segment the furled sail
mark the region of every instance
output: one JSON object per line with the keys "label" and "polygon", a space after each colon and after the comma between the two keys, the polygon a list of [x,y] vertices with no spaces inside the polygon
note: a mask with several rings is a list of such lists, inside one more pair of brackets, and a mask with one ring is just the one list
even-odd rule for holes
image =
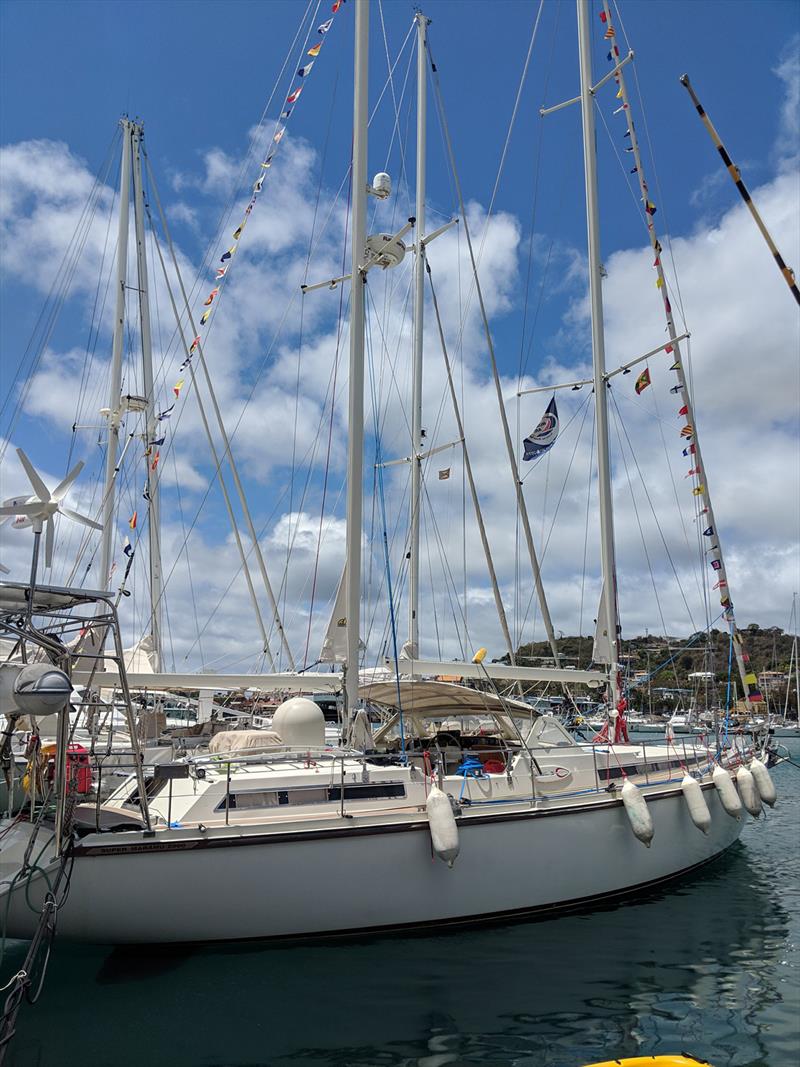
{"label": "furled sail", "polygon": [[[345,564],[339,584],[331,617],[322,644],[319,656],[319,661],[329,663],[341,663],[346,662],[347,656],[346,584],[347,572],[347,565]],[[360,640],[359,644],[360,650],[364,651],[365,645]]]}
{"label": "furled sail", "polygon": [[592,663],[610,665],[614,660],[612,645],[607,629],[606,586],[604,582],[601,594],[598,610],[592,656]]}

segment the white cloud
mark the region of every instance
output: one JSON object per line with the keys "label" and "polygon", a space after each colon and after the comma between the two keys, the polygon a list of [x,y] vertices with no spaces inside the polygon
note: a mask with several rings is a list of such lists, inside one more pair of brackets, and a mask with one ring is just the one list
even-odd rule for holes
{"label": "white cloud", "polygon": [[780,165],[785,170],[796,167],[800,158],[800,34],[795,34],[786,44],[782,52],[779,63],[774,72],[782,82],[784,97],[781,105],[779,134],[776,146]]}
{"label": "white cloud", "polygon": [[[248,492],[262,546],[295,655],[315,657],[344,560],[343,474],[346,451],[347,329],[337,338],[340,291],[298,295],[311,239],[316,246],[308,281],[339,275],[346,207],[326,189],[314,222],[318,160],[307,143],[287,136],[271,173],[269,190],[250,219],[218,313],[204,336],[207,360]],[[700,432],[740,622],[784,623],[790,594],[798,585],[798,329],[795,309],[746,210],[738,203],[716,220],[670,242],[680,283],[680,299],[667,252],[673,306],[683,306],[692,335],[691,365]],[[623,626],[627,634],[661,628],[680,634],[704,624],[696,536],[667,358],[652,360],[653,386],[637,401],[630,377],[617,377],[611,394],[645,482],[628,455],[635,508],[624,464],[615,462],[616,531]],[[161,464],[165,500],[163,538],[172,655],[177,665],[212,661],[219,667],[257,661],[260,639],[216,482],[194,527],[195,512],[214,476],[195,399],[187,384]],[[463,232],[457,226],[430,246],[430,258],[488,532],[507,609],[519,638],[541,637],[525,549],[516,526],[514,499]],[[558,446],[524,483],[556,628],[590,633],[599,595],[596,494],[591,497],[584,579],[590,412],[578,437],[587,391],[558,393],[564,429]],[[462,459],[454,448],[426,464],[422,614],[422,650],[458,656],[479,643],[503,652],[470,501],[462,531]],[[66,250],[93,178],[64,144],[31,142],[2,149],[3,182],[0,216],[7,244],[23,235],[38,254],[21,280],[44,292],[52,266]],[[516,389],[585,377],[589,369],[585,255],[535,236],[534,266],[550,263],[548,300],[573,294],[558,330],[536,338],[536,370],[519,383],[507,357],[503,387],[515,440],[537,423],[547,394],[521,400],[517,426]],[[411,340],[407,301],[411,257],[396,272],[370,273],[371,349],[385,460],[407,456]],[[50,344],[25,402],[27,417],[66,441],[78,408],[83,422],[96,426],[105,397],[110,322],[105,317],[95,358],[84,374],[85,349]],[[609,366],[628,360],[661,343],[664,326],[649,250],[636,246],[608,256],[604,294]],[[797,142],[797,51],[783,58],[777,72],[786,87],[777,176],[752,192],[788,261],[800,265],[796,169],[787,146]],[[520,221],[505,211],[486,224],[484,207],[471,202],[468,216],[489,315],[496,321],[517,304],[520,285]],[[181,220],[204,231],[207,215],[187,193],[200,192],[219,207],[234,188],[241,166],[221,149],[205,152],[200,173],[175,176]],[[456,434],[431,306],[427,307],[424,415],[429,448],[455,440]],[[364,549],[371,655],[383,649],[388,627],[379,502],[367,492],[364,527],[373,547]],[[401,636],[405,628],[408,466],[384,469],[389,541]],[[104,226],[91,228],[72,294],[86,316],[103,255]],[[179,360],[166,318],[155,347],[161,396],[168,396]],[[144,620],[146,538],[142,535],[126,617],[131,636]],[[122,487],[121,514],[142,506],[140,476],[131,474]],[[79,436],[78,444],[100,469],[102,454],[96,429]],[[27,560],[19,541],[4,548],[3,560],[23,576]],[[321,539],[318,518],[330,429],[331,464]],[[337,406],[331,426],[329,405],[338,340]],[[197,268],[186,250],[178,250],[185,278],[191,283]],[[80,511],[98,506],[87,479]],[[246,187],[229,218],[238,222],[250,192]],[[168,307],[163,281],[153,277],[160,309]],[[365,487],[371,488],[374,455],[365,457]],[[78,541],[65,530],[61,546],[66,557]],[[665,554],[662,536],[684,588],[681,594]],[[365,417],[371,432],[374,405],[368,388]],[[315,568],[314,609],[310,640],[307,627]],[[99,200],[108,210],[114,190],[105,188]],[[658,606],[651,587],[651,563],[659,591]],[[650,563],[640,541],[639,522],[645,531]],[[440,483],[436,471],[447,466],[452,477]],[[384,205],[379,225],[390,226]]]}

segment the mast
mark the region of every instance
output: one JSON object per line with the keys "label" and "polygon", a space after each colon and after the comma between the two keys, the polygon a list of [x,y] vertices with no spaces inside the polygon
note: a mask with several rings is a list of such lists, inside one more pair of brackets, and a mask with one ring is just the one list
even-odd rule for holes
{"label": "mast", "polygon": [[417,27],[417,125],[416,164],[416,248],[414,278],[415,294],[413,324],[411,486],[410,503],[409,627],[409,645],[412,658],[419,656],[419,618],[420,532],[422,427],[422,395],[425,251],[424,237],[425,221],[426,171],[427,69],[426,40],[429,21],[419,10],[415,16]]}
{"label": "mast", "polygon": [[117,249],[117,280],[111,367],[103,509],[99,587],[104,590],[110,589],[110,571],[114,531],[113,527],[115,500],[114,492],[121,412],[121,396],[122,354],[124,338],[129,220],[129,204],[131,169],[131,121],[125,117],[121,122],[123,133]]}
{"label": "mast", "polygon": [[632,157],[638,179],[649,237],[654,256],[654,265],[657,275],[656,285],[661,294],[666,325],[670,340],[670,348],[666,350],[675,356],[672,368],[679,376],[676,385],[681,401],[680,413],[687,419],[683,428],[688,434],[686,442],[693,470],[693,492],[698,501],[695,519],[708,543],[704,554],[714,572],[724,619],[729,624],[737,666],[743,688],[744,699],[752,703],[761,700],[757,679],[751,668],[741,635],[737,627],[729,590],[725,563],[708,485],[708,480],[700,445],[695,415],[668,293],[668,288],[661,257],[662,248],[658,239],[653,217],[655,208],[650,201],[636,129],[633,121],[624,72],[620,59],[608,0],[602,0],[608,29],[611,33],[611,53],[617,65],[616,81],[618,85],[622,109],[626,119]]}
{"label": "mast", "polygon": [[352,153],[353,201],[351,232],[352,281],[351,286],[348,421],[348,454],[346,520],[346,559],[347,563],[346,608],[346,625],[347,645],[345,691],[345,723],[347,727],[358,703],[363,469],[364,414],[364,317],[366,273],[362,262],[366,245],[368,58],[369,0],[355,0],[354,88]]}
{"label": "mast", "polygon": [[612,709],[616,707],[619,696],[619,651],[616,576],[609,443],[607,389],[604,342],[602,287],[597,187],[594,106],[588,0],[577,0],[583,138],[592,332],[593,377],[595,401],[601,541],[601,563],[604,593],[601,597],[600,610],[607,634],[611,652],[609,670]]}
{"label": "mast", "polygon": [[139,300],[146,432],[145,453],[147,458],[146,473],[146,489],[149,510],[148,527],[149,546],[150,630],[153,639],[154,659],[154,671],[162,671],[163,656],[162,637],[162,595],[163,591],[160,534],[160,475],[149,452],[151,444],[158,437],[158,425],[154,391],[148,274],[145,241],[144,214],[144,201],[142,181],[141,149],[144,133],[143,124],[132,124],[134,212]]}

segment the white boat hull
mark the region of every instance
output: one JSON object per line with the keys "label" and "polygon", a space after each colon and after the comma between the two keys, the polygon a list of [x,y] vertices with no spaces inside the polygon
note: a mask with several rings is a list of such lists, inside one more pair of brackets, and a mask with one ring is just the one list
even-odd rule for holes
{"label": "white boat hull", "polygon": [[[713,818],[707,836],[694,827],[680,790],[648,790],[648,805],[656,831],[651,849],[645,848],[633,834],[621,802],[608,798],[578,806],[548,805],[544,809],[468,814],[459,819],[460,853],[452,870],[432,856],[429,829],[423,813],[413,822],[371,817],[331,820],[300,830],[265,824],[214,829],[161,831],[149,838],[141,833],[91,835],[82,841],[75,858],[68,898],[59,912],[58,936],[106,944],[214,941],[303,937],[466,923],[576,907],[653,885],[703,864],[729,847],[738,837],[742,824],[725,813],[712,786],[703,788]],[[35,917],[19,889],[9,904],[8,935],[30,937]],[[42,896],[43,885],[34,881],[28,889],[31,904]]]}

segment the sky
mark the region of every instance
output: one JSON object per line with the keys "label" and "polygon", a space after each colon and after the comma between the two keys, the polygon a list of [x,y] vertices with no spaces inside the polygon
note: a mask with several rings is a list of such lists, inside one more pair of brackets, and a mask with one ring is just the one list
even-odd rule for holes
{"label": "sky", "polygon": [[[53,485],[78,458],[87,464],[69,503],[96,515],[103,458],[100,408],[108,404],[119,119],[123,113],[144,120],[148,155],[196,316],[243,211],[287,92],[297,85],[298,28],[314,42],[331,3],[42,3],[7,0],[0,8],[0,380],[3,498],[27,490],[14,449],[21,446]],[[791,2],[638,2],[614,8],[619,37],[636,52],[627,73],[679,325],[691,332],[691,387],[739,624],[787,625],[792,593],[800,589],[799,327],[796,307],[677,78],[687,71],[790,265],[800,268],[800,8]],[[299,297],[299,285],[343,274],[352,114],[352,2],[338,12],[287,125],[203,344],[296,662],[314,661],[344,561],[348,286]],[[519,443],[538,421],[549,394],[517,398],[517,391],[586,377],[590,358],[580,113],[575,106],[542,118],[538,111],[579,91],[573,4],[429,2],[430,43],[472,234],[512,431]],[[651,363],[653,386],[637,399],[630,376],[616,379],[610,404],[622,632],[688,634],[706,625],[709,582],[697,557],[697,533],[665,361]],[[260,641],[192,387],[180,398],[160,463],[168,663],[233,670],[259,662]],[[405,637],[408,464],[383,468],[383,508],[374,464],[410,454],[410,254],[396,271],[370,273],[363,628],[372,662],[387,650],[390,628],[382,531],[384,511],[400,644]],[[461,224],[430,245],[430,261],[492,551],[515,641],[543,638],[520,526]],[[591,633],[600,591],[590,395],[559,392],[563,429],[557,448],[522,476],[556,631]],[[498,656],[503,647],[458,447],[433,456],[424,469],[421,652],[458,657],[483,644]],[[612,85],[598,93],[596,110],[607,359],[615,367],[662,343],[664,322]],[[414,210],[414,94],[409,41],[414,6],[396,0],[371,7],[369,174],[386,169],[394,180],[393,198],[371,208],[371,227],[390,233]],[[142,445],[134,438],[121,473],[113,585],[119,581],[130,514],[142,514],[124,617],[129,640],[146,625],[146,504],[141,500]],[[157,402],[166,408],[182,357],[153,238],[149,242]],[[430,295],[426,303],[424,417],[430,448],[456,440]],[[427,229],[459,214],[430,82]],[[74,564],[81,531],[60,519],[53,580],[101,585],[95,540]],[[30,532],[1,528],[0,560],[19,578],[28,568]],[[140,386],[136,297],[129,292],[125,386]],[[608,70],[599,5],[591,5],[596,78]],[[257,596],[277,655],[274,626],[256,573]]]}

